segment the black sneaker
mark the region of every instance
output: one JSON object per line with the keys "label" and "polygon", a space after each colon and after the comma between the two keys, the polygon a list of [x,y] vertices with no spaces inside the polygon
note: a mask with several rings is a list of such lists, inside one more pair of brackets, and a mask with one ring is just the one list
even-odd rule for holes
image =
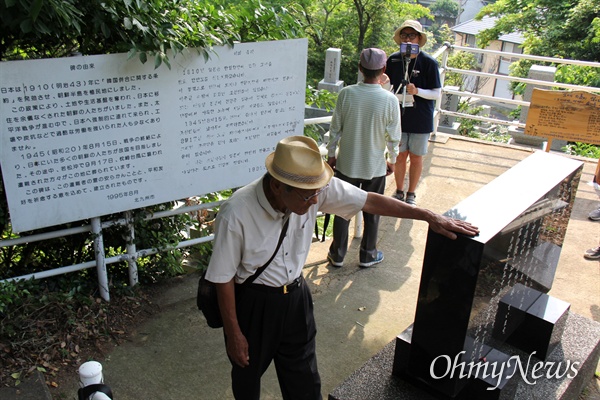
{"label": "black sneaker", "polygon": [[328,253],[327,258],[327,259],[332,266],[337,267],[343,267],[343,261],[335,261],[332,256],[332,255]]}
{"label": "black sneaker", "polygon": [[359,262],[359,266],[362,268],[366,268],[371,267],[382,262],[384,259],[384,255],[382,251],[377,251],[377,258],[369,262]]}

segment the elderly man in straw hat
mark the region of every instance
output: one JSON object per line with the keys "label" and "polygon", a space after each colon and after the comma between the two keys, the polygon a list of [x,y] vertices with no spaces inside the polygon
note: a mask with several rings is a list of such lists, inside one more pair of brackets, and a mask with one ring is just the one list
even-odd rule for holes
{"label": "elderly man in straw hat", "polygon": [[[416,188],[421,176],[423,165],[423,158],[427,153],[429,136],[433,129],[433,120],[435,101],[441,94],[441,85],[438,64],[434,58],[422,51],[422,47],[427,43],[427,35],[419,22],[414,20],[406,20],[395,32],[393,38],[398,45],[407,44],[418,44],[420,50],[415,54],[407,54],[400,51],[391,54],[387,61],[386,69],[395,93],[400,101],[402,117],[402,137],[394,173],[396,185],[396,191],[393,197],[416,206]],[[404,184],[407,167],[407,160],[410,160],[408,175],[408,185],[406,197],[404,193]]]}
{"label": "elderly man in straw hat", "polygon": [[[302,271],[312,240],[312,231],[319,211],[350,218],[360,210],[374,214],[427,221],[432,230],[454,239],[457,233],[475,235],[479,230],[468,223],[448,218],[376,193],[366,192],[333,176],[333,171],[321,156],[317,143],[312,139],[302,136],[293,136],[281,140],[274,151],[266,159],[266,175],[237,191],[221,208],[216,218],[213,252],[205,278],[216,284],[224,331],[227,353],[232,364],[232,386],[235,399],[259,399],[261,376],[274,360],[283,399],[321,399],[321,386],[315,351],[316,330],[311,293],[303,278]],[[272,260],[259,276],[242,290],[235,291],[237,286],[255,273],[274,254]],[[287,233],[279,249],[273,254],[282,231]]]}

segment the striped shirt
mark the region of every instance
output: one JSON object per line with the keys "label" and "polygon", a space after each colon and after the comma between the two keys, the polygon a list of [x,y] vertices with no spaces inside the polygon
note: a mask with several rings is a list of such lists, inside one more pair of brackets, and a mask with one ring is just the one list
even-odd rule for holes
{"label": "striped shirt", "polygon": [[339,93],[330,128],[330,140],[327,146],[329,157],[335,157],[338,144],[340,148],[337,155],[336,170],[351,178],[368,180],[386,175],[386,146],[388,151],[388,161],[393,164],[398,154],[398,147],[401,136],[401,125],[399,104],[397,98],[390,92],[385,90],[378,84],[368,84],[362,82],[343,88]]}

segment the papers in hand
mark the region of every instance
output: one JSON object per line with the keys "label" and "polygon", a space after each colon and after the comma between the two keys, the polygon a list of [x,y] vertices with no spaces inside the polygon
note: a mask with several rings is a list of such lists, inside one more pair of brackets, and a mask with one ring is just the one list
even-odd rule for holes
{"label": "papers in hand", "polygon": [[408,94],[404,95],[400,93],[399,92],[396,96],[401,106],[405,107],[405,108],[409,107],[413,107],[414,103],[414,99],[413,95]]}

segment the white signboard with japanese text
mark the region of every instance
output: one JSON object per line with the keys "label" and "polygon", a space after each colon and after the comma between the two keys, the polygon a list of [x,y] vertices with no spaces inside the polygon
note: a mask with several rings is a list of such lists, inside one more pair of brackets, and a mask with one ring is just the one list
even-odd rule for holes
{"label": "white signboard with japanese text", "polygon": [[264,160],[281,138],[292,135],[302,135],[306,78],[307,42],[304,38],[292,40],[236,44],[233,48],[219,46],[207,61],[193,48],[184,55],[171,56],[171,70],[164,65],[157,69],[121,54],[6,62],[0,63],[0,160],[14,233],[138,208],[244,185],[265,173]]}

